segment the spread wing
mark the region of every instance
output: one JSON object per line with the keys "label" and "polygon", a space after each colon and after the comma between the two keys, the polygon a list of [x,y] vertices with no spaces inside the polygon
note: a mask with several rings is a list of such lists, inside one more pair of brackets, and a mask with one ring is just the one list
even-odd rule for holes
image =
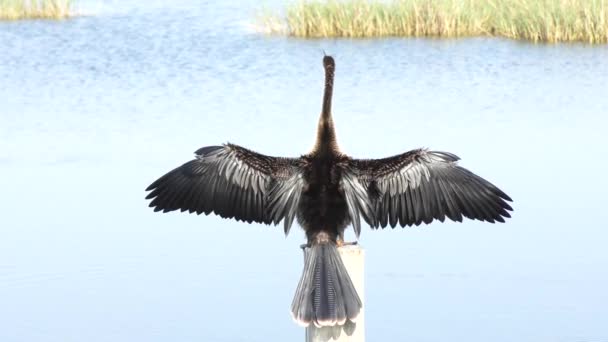
{"label": "spread wing", "polygon": [[195,152],[196,158],[162,176],[145,190],[150,192],[145,199],[152,199],[149,205],[156,211],[167,212],[177,210],[208,214],[212,212],[224,218],[232,218],[238,221],[254,222],[277,225],[283,219],[285,232],[287,234],[293,222],[302,190],[303,182],[299,159],[282,158],[266,156],[233,144],[228,144],[221,146],[210,146],[201,148]]}
{"label": "spread wing", "polygon": [[[471,219],[492,222],[504,222],[504,218],[509,217],[512,209],[506,201],[512,201],[510,197],[494,185],[457,164],[459,157],[450,153],[418,149],[388,158],[371,160],[350,160],[351,173],[358,181],[361,187],[366,189],[369,202],[373,208],[373,213],[370,218],[362,217],[374,228],[399,225],[403,227],[431,222],[436,219],[442,222],[447,218],[461,223],[463,216]],[[351,186],[346,192],[355,193]]]}

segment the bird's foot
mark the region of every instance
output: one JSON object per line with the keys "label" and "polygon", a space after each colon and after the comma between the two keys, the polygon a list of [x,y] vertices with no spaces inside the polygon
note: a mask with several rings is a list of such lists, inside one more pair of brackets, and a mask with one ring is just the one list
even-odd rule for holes
{"label": "bird's foot", "polygon": [[307,244],[301,244],[300,247],[302,250],[306,250],[305,249],[310,247],[311,246],[310,243],[305,243]]}
{"label": "bird's foot", "polygon": [[358,241],[346,242],[340,239],[338,240],[337,241],[337,245],[338,247],[349,246],[353,246],[358,245]]}

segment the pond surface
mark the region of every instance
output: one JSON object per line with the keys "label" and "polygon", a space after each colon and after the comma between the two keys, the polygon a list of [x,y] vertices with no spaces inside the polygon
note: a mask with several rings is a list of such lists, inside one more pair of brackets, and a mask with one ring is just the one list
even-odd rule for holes
{"label": "pond surface", "polygon": [[434,40],[430,39],[308,40],[262,36],[249,26],[260,6],[254,0],[228,4],[182,0],[175,2],[82,2],[83,16],[67,21],[0,22],[0,341],[290,341],[303,339],[304,330],[292,323],[288,311],[301,270],[303,233],[295,228],[286,239],[280,227],[242,224],[210,216],[153,213],[146,205],[144,188],[161,174],[189,160],[197,148],[230,141],[270,155],[297,156],[311,149],[321,104],[323,51],[335,56],[337,64],[334,109],[340,147],[355,157],[383,157],[422,146],[454,152],[462,158],[461,164],[500,186],[514,198],[514,217],[502,226],[475,222],[435,224],[416,228],[374,231],[364,227],[360,242],[366,248],[366,332],[369,341],[608,341],[608,225],[606,221],[608,175],[608,47],[577,45],[540,45],[497,39]]}

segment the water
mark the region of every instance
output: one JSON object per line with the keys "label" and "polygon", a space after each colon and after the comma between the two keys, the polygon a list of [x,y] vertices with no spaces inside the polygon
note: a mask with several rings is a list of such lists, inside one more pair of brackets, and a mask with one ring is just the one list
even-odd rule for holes
{"label": "water", "polygon": [[366,328],[368,340],[425,341],[608,341],[608,259],[605,214],[608,166],[605,127],[607,123],[608,48],[579,45],[539,45],[496,39],[429,40],[424,39],[308,40],[261,36],[248,27],[259,5],[254,1],[220,4],[183,0],[169,4],[158,2],[84,2],[81,9],[86,15],[66,22],[34,21],[0,23],[0,208],[0,341],[279,341],[303,339],[303,330],[290,321],[288,310],[301,269],[303,233],[295,228],[286,240],[280,227],[243,224],[206,216],[152,213],[144,199],[144,187],[163,173],[190,159],[197,148],[229,141],[272,155],[298,156],[311,148],[321,100],[323,50],[336,56],[335,117],[341,149],[357,157],[383,157],[421,146],[454,152],[464,160],[460,163],[500,186],[515,199],[513,219],[503,226],[473,222],[381,231],[363,230],[361,242],[366,249]]}

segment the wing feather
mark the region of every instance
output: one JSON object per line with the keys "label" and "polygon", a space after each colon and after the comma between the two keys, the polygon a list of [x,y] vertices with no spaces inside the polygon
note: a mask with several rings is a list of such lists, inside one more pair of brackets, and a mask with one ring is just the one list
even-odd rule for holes
{"label": "wing feather", "polygon": [[417,225],[430,223],[434,220],[444,221],[446,217],[453,221],[461,222],[464,217],[471,219],[492,222],[504,222],[504,219],[510,217],[509,211],[514,210],[507,202],[512,201],[510,197],[496,186],[466,169],[457,165],[458,157],[452,153],[422,149],[418,149],[388,158],[365,160],[351,159],[349,165],[352,173],[356,175],[360,183],[365,185],[367,192],[367,199],[372,207],[375,217],[366,220],[373,228]]}
{"label": "wing feather", "polygon": [[266,156],[233,144],[226,144],[222,146],[209,146],[201,148],[195,152],[196,158],[169,172],[152,183],[146,190],[150,192],[145,199],[151,199],[150,206],[156,211],[168,212],[177,210],[208,214],[212,212],[224,218],[231,218],[240,221],[269,224],[284,221],[284,228],[287,234],[295,218],[303,184],[301,175],[302,171],[299,159],[283,158]]}
{"label": "wing feather", "polygon": [[362,216],[366,222],[375,222],[375,217],[377,217],[376,211],[378,207],[374,207],[369,198],[366,183],[359,179],[357,171],[346,166],[345,166],[341,177],[340,186],[344,193],[348,209],[348,214],[350,218],[353,229],[357,237],[360,235],[361,227],[361,222],[360,217]]}

